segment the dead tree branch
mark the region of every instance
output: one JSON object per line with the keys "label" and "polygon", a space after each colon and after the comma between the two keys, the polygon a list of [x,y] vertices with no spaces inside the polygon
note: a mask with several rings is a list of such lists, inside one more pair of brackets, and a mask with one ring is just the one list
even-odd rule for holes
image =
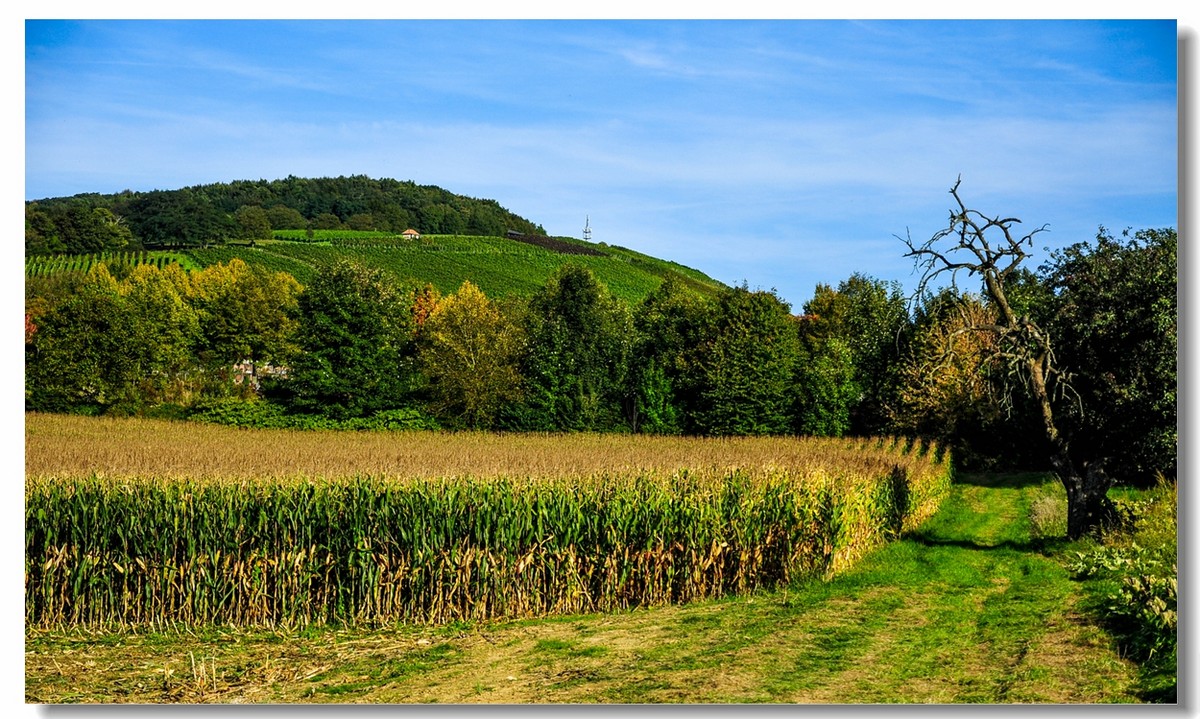
{"label": "dead tree branch", "polygon": [[[1019,385],[1038,406],[1043,430],[1052,452],[1050,460],[1067,489],[1069,502],[1069,534],[1074,538],[1106,521],[1112,512],[1106,496],[1108,486],[1100,471],[1084,471],[1071,463],[1068,444],[1055,423],[1054,402],[1072,392],[1068,376],[1057,367],[1050,335],[1027,315],[1017,315],[1006,293],[1007,282],[1032,250],[1035,236],[1047,230],[1046,224],[1022,236],[1013,229],[1021,222],[1016,217],[990,217],[967,207],[959,194],[961,175],[950,191],[957,207],[950,210],[947,227],[918,244],[909,233],[901,239],[920,274],[915,298],[928,297],[930,288],[947,280],[956,291],[959,272],[982,282],[983,293],[995,319],[968,318],[965,309],[960,308],[964,322],[959,331],[988,333],[996,339],[987,359],[1007,365],[1009,380],[1019,380],[1006,389],[1007,405],[1011,410],[1012,390]],[[947,351],[954,351],[950,341]]]}

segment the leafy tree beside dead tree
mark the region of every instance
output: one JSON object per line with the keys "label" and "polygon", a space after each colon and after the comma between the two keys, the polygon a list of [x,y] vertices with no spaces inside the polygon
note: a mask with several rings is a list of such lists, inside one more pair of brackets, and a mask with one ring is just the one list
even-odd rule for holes
{"label": "leafy tree beside dead tree", "polygon": [[950,191],[957,206],[950,210],[948,226],[920,244],[909,235],[902,239],[921,274],[916,296],[923,296],[948,277],[953,287],[962,271],[982,283],[983,295],[991,305],[992,315],[963,315],[964,322],[948,336],[943,348],[943,362],[955,363],[960,344],[954,341],[958,335],[976,333],[993,337],[984,361],[1001,363],[1006,369],[1005,397],[1010,404],[1017,399],[1016,393],[1023,390],[1034,403],[1049,452],[1049,461],[1066,490],[1068,507],[1068,537],[1076,539],[1114,521],[1114,506],[1106,494],[1115,481],[1105,472],[1102,457],[1078,463],[1072,455],[1070,440],[1060,429],[1056,404],[1077,399],[1067,375],[1058,364],[1050,334],[1027,314],[1018,314],[1007,290],[1033,245],[1034,237],[1048,228],[1044,225],[1021,236],[1014,228],[1022,222],[1018,218],[990,217],[966,206],[959,194],[960,176]]}

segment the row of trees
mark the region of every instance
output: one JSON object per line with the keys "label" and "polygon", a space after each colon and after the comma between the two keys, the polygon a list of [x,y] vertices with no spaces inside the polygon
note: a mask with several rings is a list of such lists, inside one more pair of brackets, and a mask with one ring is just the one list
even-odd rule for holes
{"label": "row of trees", "polygon": [[89,253],[111,250],[212,245],[231,240],[269,239],[274,229],[351,229],[399,233],[413,226],[428,234],[504,235],[508,231],[545,234],[541,227],[506,210],[495,201],[465,197],[434,186],[360,176],[308,179],[291,176],[281,180],[242,181],[195,186],[178,190],[79,195],[67,198],[49,198],[26,204],[26,254]]}
{"label": "row of trees", "polygon": [[[1058,251],[1038,273],[1014,266],[997,278],[1004,292],[971,293],[951,285],[909,303],[895,284],[856,274],[835,287],[820,285],[798,316],[773,293],[735,286],[706,299],[671,278],[632,307],[613,296],[586,268],[566,265],[530,298],[489,298],[468,282],[446,297],[427,287],[403,287],[384,271],[344,262],[325,268],[303,289],[288,275],[232,262],[188,274],[176,266],[123,268],[115,277],[103,265],[86,274],[27,280],[26,408],[56,411],[138,412],[157,406],[192,407],[215,397],[251,397],[261,378],[262,399],[291,411],[344,419],[415,407],[448,427],[546,431],[623,431],[712,435],[889,433],[933,437],[952,447],[961,462],[1041,465],[1069,448],[1072,472],[1103,464],[1111,475],[1133,482],[1176,473],[1176,232],[1151,229],[1117,237],[1102,229],[1096,239]],[[946,266],[978,273],[971,263],[947,262]],[[239,386],[236,364],[251,376]]]}
{"label": "row of trees", "polygon": [[[136,412],[161,404],[185,405],[242,390],[232,387],[235,366],[286,368],[286,379],[268,383],[270,398],[298,411],[348,418],[405,406],[421,406],[447,426],[552,431],[627,431],[700,434],[845,433],[862,403],[853,370],[855,360],[833,319],[797,319],[774,293],[732,287],[710,301],[671,279],[633,308],[615,297],[585,267],[565,266],[529,299],[492,300],[468,282],[452,295],[440,296],[431,288],[402,287],[386,272],[345,262],[326,267],[303,291],[291,277],[236,261],[187,274],[177,266],[120,268],[121,277],[99,264],[89,274],[30,279],[27,284],[27,405],[31,410]],[[847,286],[879,290],[883,283],[856,277]],[[903,304],[895,289],[885,300],[898,308]]]}
{"label": "row of trees", "polygon": [[[800,433],[838,435],[854,430],[884,429],[884,418],[863,408],[885,400],[863,392],[865,373],[856,371],[857,358],[899,357],[897,346],[848,341],[855,323],[795,317],[775,293],[732,287],[708,301],[671,278],[634,307],[614,298],[587,268],[566,265],[528,300],[492,300],[467,282],[454,294],[439,298],[430,288],[402,293],[379,271],[343,263],[324,270],[298,298],[298,354],[280,396],[297,408],[345,417],[366,415],[407,403],[420,404],[447,426],[530,431],[629,431],[668,434],[747,435]],[[900,291],[868,278],[854,277],[832,303],[855,303],[860,287],[904,315]]]}

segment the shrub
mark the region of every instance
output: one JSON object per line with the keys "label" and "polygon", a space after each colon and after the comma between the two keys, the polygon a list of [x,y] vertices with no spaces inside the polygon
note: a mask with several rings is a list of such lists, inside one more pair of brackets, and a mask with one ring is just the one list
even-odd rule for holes
{"label": "shrub", "polygon": [[189,419],[216,424],[246,428],[269,429],[326,430],[364,430],[387,431],[434,430],[439,429],[437,421],[414,408],[402,408],[379,411],[368,417],[356,417],[339,420],[321,415],[289,412],[282,406],[265,401],[248,401],[226,398],[205,402],[197,406]]}
{"label": "shrub", "polygon": [[1123,520],[1121,528],[1105,533],[1100,544],[1077,554],[1068,567],[1080,579],[1085,580],[1090,598],[1090,609],[1099,615],[1131,658],[1142,663],[1142,692],[1153,701],[1175,701],[1176,690],[1178,610],[1177,605],[1177,501],[1175,486],[1160,479],[1159,486],[1141,499],[1117,499],[1118,510]]}
{"label": "shrub", "polygon": [[435,430],[439,429],[437,421],[415,408],[401,408],[381,411],[369,417],[352,419],[339,423],[339,429],[390,431]]}

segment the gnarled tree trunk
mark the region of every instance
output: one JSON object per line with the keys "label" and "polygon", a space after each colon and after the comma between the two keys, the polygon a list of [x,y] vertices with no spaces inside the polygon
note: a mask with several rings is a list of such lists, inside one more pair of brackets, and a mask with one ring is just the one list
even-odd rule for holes
{"label": "gnarled tree trunk", "polygon": [[1052,450],[1050,461],[1067,494],[1067,535],[1070,540],[1078,539],[1097,528],[1109,525],[1115,518],[1115,509],[1107,494],[1113,483],[1098,463],[1080,468],[1071,460],[1067,443],[1060,434],[1054,420],[1053,409],[1046,381],[1046,373],[1049,368],[1049,356],[1036,356],[1028,359],[1029,388],[1040,408],[1044,432]]}
{"label": "gnarled tree trunk", "polygon": [[1099,528],[1111,525],[1116,519],[1115,507],[1107,494],[1113,483],[1100,466],[1094,464],[1080,470],[1073,465],[1064,450],[1055,454],[1051,460],[1067,494],[1067,535],[1070,540],[1078,539]]}

